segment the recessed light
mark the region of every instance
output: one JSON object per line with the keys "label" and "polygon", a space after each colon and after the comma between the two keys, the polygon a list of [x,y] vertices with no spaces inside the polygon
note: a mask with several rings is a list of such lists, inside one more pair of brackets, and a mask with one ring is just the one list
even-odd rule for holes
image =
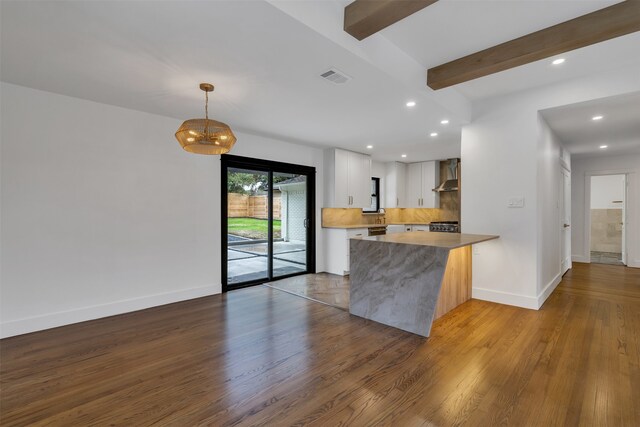
{"label": "recessed light", "polygon": [[407,107],[414,107],[416,104],[416,102],[414,101],[408,101],[406,104]]}
{"label": "recessed light", "polygon": [[449,120],[445,119],[440,122],[440,123],[444,125],[448,124],[449,122]]}
{"label": "recessed light", "polygon": [[603,119],[603,116],[599,115],[592,117],[593,122],[594,121],[597,121]]}
{"label": "recessed light", "polygon": [[438,133],[437,132],[434,132],[430,133],[431,138],[432,137],[434,137],[438,136]]}
{"label": "recessed light", "polygon": [[559,65],[565,62],[565,59],[563,58],[559,58],[552,61],[553,66],[554,65]]}
{"label": "recessed light", "polygon": [[374,147],[371,145],[367,145],[366,147],[367,149],[371,149]]}
{"label": "recessed light", "polygon": [[401,156],[402,158],[406,158],[408,156],[406,154],[402,154]]}
{"label": "recessed light", "polygon": [[602,145],[598,148],[602,149],[606,149],[608,146],[609,145]]}

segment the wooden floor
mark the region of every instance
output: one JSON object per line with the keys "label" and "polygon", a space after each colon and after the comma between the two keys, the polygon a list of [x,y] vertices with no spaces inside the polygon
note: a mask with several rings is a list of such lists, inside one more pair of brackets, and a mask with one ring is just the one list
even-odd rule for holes
{"label": "wooden floor", "polygon": [[345,311],[263,286],[3,340],[1,344],[1,422],[2,426],[27,425],[216,425],[302,425],[487,426],[502,425],[525,426],[640,426],[640,270],[616,266],[576,264],[539,312],[474,300],[467,302],[437,321],[429,340],[350,315]]}

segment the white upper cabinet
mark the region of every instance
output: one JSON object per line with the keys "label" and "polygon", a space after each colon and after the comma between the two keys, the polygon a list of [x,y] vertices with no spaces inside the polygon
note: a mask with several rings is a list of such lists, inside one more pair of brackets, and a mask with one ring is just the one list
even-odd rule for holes
{"label": "white upper cabinet", "polygon": [[348,187],[351,198],[351,203],[350,207],[367,208],[371,206],[371,161],[370,156],[358,153],[346,151],[348,154]]}
{"label": "white upper cabinet", "polygon": [[408,165],[407,170],[407,174],[406,197],[407,201],[404,207],[417,208],[439,208],[439,197],[437,192],[432,191],[439,183],[439,171],[438,162],[433,161],[428,162],[414,163]]}
{"label": "white upper cabinet", "polygon": [[339,149],[329,149],[325,151],[325,168],[327,175],[325,179],[325,207],[331,207],[354,208],[366,208],[371,206],[371,158],[367,155]]}
{"label": "white upper cabinet", "polygon": [[385,185],[384,192],[384,202],[382,206],[385,208],[391,208],[406,207],[406,186],[407,164],[396,162],[389,162],[385,164],[385,177],[384,181]]}

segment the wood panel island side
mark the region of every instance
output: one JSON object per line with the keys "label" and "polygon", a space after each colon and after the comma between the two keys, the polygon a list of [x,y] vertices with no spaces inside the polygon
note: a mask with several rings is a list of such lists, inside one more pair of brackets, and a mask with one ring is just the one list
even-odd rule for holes
{"label": "wood panel island side", "polygon": [[471,279],[472,269],[471,245],[498,238],[499,236],[432,232],[408,232],[402,233],[350,239],[350,313],[423,336],[428,337],[434,320],[471,298]]}

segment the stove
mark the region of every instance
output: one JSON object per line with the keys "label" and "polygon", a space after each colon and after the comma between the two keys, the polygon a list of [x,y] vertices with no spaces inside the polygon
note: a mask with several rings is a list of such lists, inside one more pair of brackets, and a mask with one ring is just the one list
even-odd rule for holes
{"label": "stove", "polygon": [[441,232],[460,233],[458,221],[441,221],[439,222],[431,222],[429,226],[429,232]]}

